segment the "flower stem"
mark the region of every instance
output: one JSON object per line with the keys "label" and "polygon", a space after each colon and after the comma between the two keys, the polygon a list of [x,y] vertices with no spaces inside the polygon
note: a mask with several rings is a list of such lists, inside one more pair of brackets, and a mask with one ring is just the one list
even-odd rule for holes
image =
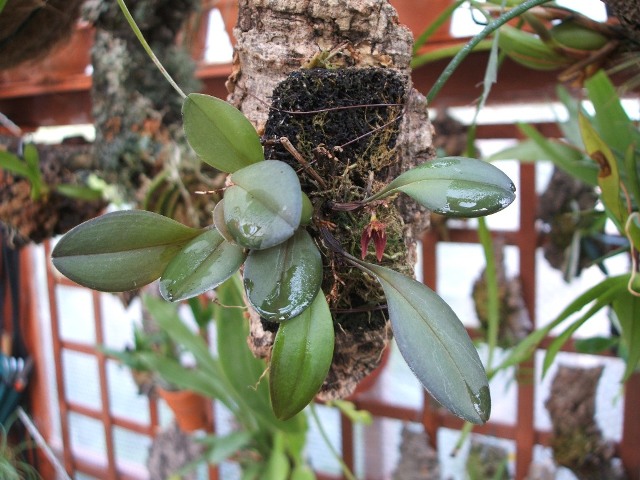
{"label": "flower stem", "polygon": [[153,52],[143,35],[123,0],[116,0],[121,9],[131,28],[147,54],[165,78],[178,94],[184,99],[186,98],[186,94],[184,92],[177,84]]}

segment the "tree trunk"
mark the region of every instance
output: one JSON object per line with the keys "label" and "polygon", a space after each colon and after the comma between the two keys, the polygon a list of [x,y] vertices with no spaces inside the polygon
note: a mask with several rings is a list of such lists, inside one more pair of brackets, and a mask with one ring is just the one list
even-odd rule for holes
{"label": "tree trunk", "polygon": [[[378,220],[386,227],[387,244],[382,264],[412,275],[415,261],[415,237],[425,226],[428,219],[423,209],[405,200],[349,214],[335,212],[326,206],[331,202],[361,199],[366,191],[379,188],[399,173],[432,157],[431,131],[424,98],[411,87],[410,64],[413,40],[409,30],[398,23],[396,12],[386,0],[341,0],[322,2],[291,0],[240,0],[233,73],[228,80],[229,98],[254,124],[264,140],[266,158],[286,161],[299,170],[302,187],[316,207],[316,221],[308,230],[321,247],[320,223],[328,227],[346,251],[360,258],[361,235]],[[382,291],[375,282],[350,268],[331,249],[323,248],[325,273],[323,288],[334,315],[336,342],[333,365],[319,396],[324,399],[349,396],[360,380],[376,367],[391,335],[386,312],[379,307],[385,302]],[[263,321],[253,315],[251,343],[256,355],[268,358],[277,326]],[[299,160],[280,141],[285,136],[313,170],[301,170]]]}

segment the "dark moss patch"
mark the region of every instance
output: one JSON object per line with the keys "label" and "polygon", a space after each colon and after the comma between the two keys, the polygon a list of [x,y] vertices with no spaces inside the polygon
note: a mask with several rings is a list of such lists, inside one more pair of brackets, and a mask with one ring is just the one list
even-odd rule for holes
{"label": "dark moss patch", "polygon": [[[308,229],[323,253],[324,275],[322,289],[327,296],[336,326],[336,346],[332,368],[319,396],[325,399],[348,396],[359,381],[376,367],[390,336],[389,323],[382,289],[376,280],[347,264],[343,256],[324,246],[320,233],[321,228],[327,228],[344,250],[356,257],[361,257],[361,236],[373,218],[384,224],[387,243],[381,264],[398,271],[412,275],[413,268],[408,259],[403,233],[404,223],[393,202],[381,202],[351,211],[340,211],[332,208],[332,202],[358,202],[390,181],[391,171],[398,161],[396,147],[406,96],[407,78],[394,70],[375,68],[347,69],[315,69],[295,71],[275,88],[272,98],[272,108],[265,128],[264,141],[266,158],[284,161],[298,171],[303,191],[310,197],[315,209],[314,219]],[[302,163],[279,140],[285,136],[302,158]],[[368,261],[377,262],[372,246],[365,257]]]}

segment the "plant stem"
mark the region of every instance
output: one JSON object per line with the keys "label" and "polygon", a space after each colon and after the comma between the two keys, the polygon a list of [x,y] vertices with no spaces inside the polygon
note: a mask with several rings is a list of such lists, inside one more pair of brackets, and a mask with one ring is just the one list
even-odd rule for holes
{"label": "plant stem", "polygon": [[123,0],[116,0],[121,9],[131,28],[147,54],[165,78],[178,94],[184,99],[186,98],[186,94],[184,92],[177,84],[153,52],[143,35]]}
{"label": "plant stem", "polygon": [[491,22],[479,33],[470,40],[458,53],[451,61],[434,84],[426,97],[428,102],[431,103],[435,97],[452,75],[457,68],[473,49],[485,38],[507,22],[536,6],[549,2],[551,0],[527,0],[510,10]]}
{"label": "plant stem", "polygon": [[343,472],[344,476],[347,480],[357,480],[353,474],[340,455],[331,443],[331,442],[324,428],[323,427],[317,412],[315,405],[312,402],[309,407],[313,418],[316,424],[320,434],[323,440],[326,444],[330,451],[334,456],[338,462]]}

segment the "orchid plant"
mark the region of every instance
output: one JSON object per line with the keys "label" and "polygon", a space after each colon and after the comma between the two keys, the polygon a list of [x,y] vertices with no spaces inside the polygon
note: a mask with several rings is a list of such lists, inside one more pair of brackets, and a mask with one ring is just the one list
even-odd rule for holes
{"label": "orchid plant", "polygon": [[[491,214],[508,206],[515,198],[515,186],[505,174],[490,164],[472,158],[450,157],[432,160],[398,175],[390,183],[346,205],[315,191],[313,204],[303,189],[297,172],[290,164],[277,160],[265,159],[263,145],[251,122],[239,111],[221,99],[197,93],[186,95],[177,87],[184,100],[183,109],[184,131],[188,142],[201,159],[218,170],[229,174],[223,198],[214,209],[212,226],[202,229],[190,228],[164,216],[141,210],[112,212],[80,225],[63,236],[51,254],[55,268],[72,280],[93,289],[110,292],[133,290],[159,279],[160,293],[169,302],[180,302],[216,288],[241,270],[245,298],[262,319],[278,324],[269,366],[269,389],[273,411],[280,420],[293,417],[312,401],[328,373],[334,351],[334,320],[322,285],[324,256],[337,254],[348,264],[380,282],[386,298],[386,308],[400,352],[416,376],[433,397],[459,417],[474,423],[485,423],[489,417],[491,404],[487,378],[482,362],[461,321],[447,303],[424,284],[379,264],[385,249],[385,225],[374,218],[359,234],[362,254],[359,258],[346,250],[332,234],[321,212],[325,210],[361,210],[404,194],[435,213],[457,217],[473,217]],[[374,243],[378,264],[364,261],[369,242]],[[308,231],[320,232],[315,238]]]}

